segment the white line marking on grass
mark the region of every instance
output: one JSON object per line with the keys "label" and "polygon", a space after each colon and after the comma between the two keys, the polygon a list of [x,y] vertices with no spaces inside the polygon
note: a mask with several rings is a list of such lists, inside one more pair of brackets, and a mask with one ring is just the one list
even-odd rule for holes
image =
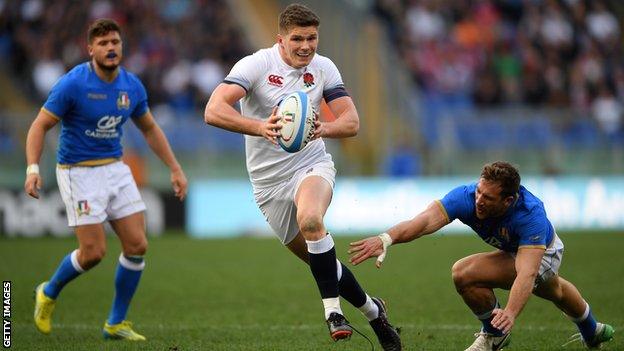
{"label": "white line marking on grass", "polygon": [[[144,330],[154,329],[163,330],[191,330],[202,329],[225,330],[308,330],[325,329],[323,323],[315,324],[286,325],[264,324],[245,324],[223,325],[216,325],[203,323],[191,324],[184,324],[174,323],[170,324],[154,323],[137,323],[137,330]],[[477,322],[473,324],[398,324],[402,329],[434,331],[436,330],[459,331],[475,331],[481,327]],[[568,327],[541,325],[517,325],[516,329],[531,331],[575,331],[573,324]],[[100,324],[66,323],[53,324],[55,329],[67,329],[80,330],[101,329]],[[18,327],[29,327],[32,323],[14,323]],[[624,327],[620,326],[615,329],[622,329]],[[354,324],[361,327],[362,325]]]}

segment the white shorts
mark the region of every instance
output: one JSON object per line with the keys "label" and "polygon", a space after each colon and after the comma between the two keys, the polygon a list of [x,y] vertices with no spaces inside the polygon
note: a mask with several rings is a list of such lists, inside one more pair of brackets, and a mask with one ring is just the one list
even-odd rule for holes
{"label": "white shorts", "polygon": [[294,201],[298,188],[304,179],[311,176],[319,176],[326,180],[330,185],[334,189],[336,172],[333,161],[324,161],[299,170],[290,178],[281,183],[271,187],[258,189],[254,188],[254,194],[255,200],[268,223],[284,245],[286,245],[292,241],[299,232],[297,220],[297,209]]}
{"label": "white shorts", "polygon": [[[538,275],[535,280],[534,289],[538,287],[542,283],[547,281],[558,274],[559,269],[561,264],[564,247],[562,242],[555,232],[553,240],[550,246],[546,249],[539,268]],[[516,255],[513,252],[512,255],[515,258]]]}
{"label": "white shorts", "polygon": [[56,172],[59,189],[66,208],[68,223],[70,227],[101,223],[107,220],[113,220],[125,217],[138,212],[144,211],[146,208],[132,175],[128,166],[120,161],[105,165],[93,167],[57,167]]}

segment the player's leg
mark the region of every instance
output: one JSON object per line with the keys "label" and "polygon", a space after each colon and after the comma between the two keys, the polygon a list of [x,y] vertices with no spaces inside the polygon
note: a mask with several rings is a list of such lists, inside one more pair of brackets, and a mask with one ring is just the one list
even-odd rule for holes
{"label": "player's leg", "polygon": [[588,306],[587,304],[576,287],[569,282],[557,275],[547,281],[540,284],[537,287],[534,291],[534,294],[552,302],[566,315],[574,319],[582,317],[585,313]]}
{"label": "player's leg", "polygon": [[509,334],[504,335],[501,331],[491,326],[492,311],[500,306],[492,289],[497,288],[510,289],[516,276],[514,258],[509,254],[500,250],[495,252],[479,253],[466,257],[456,262],[452,268],[452,277],[457,291],[462,297],[464,301],[482,323],[482,328],[475,341],[467,350],[499,350],[510,342]]}
{"label": "player's leg", "polygon": [[[332,237],[326,232],[323,222],[323,218],[330,202],[333,189],[330,182],[322,176],[311,175],[304,178],[298,188],[295,198],[295,203],[297,207],[297,221],[301,235],[305,241],[308,253],[308,260],[320,290],[331,334],[334,339],[350,334],[350,329],[343,328],[347,322],[342,315],[340,308],[338,296],[342,296],[366,316],[377,336],[384,350],[401,350],[401,343],[398,333],[387,320],[384,302],[380,299],[372,298],[366,294],[349,269],[336,259],[335,249]],[[299,258],[305,257],[302,248],[302,239],[295,238],[294,244],[288,246]],[[344,334],[336,334],[332,332],[333,327]],[[325,279],[325,288],[319,283],[320,279]],[[324,295],[323,288],[327,294],[329,290],[333,295]],[[341,316],[332,318],[332,313]],[[316,263],[317,267],[313,268]]]}
{"label": "player's leg", "polygon": [[79,248],[66,255],[62,260],[55,272],[43,289],[45,295],[55,300],[65,285],[82,273],[94,267],[103,259],[106,249],[105,232],[102,224],[91,224],[89,225],[83,225],[75,227],[74,231],[79,243]]}
{"label": "player's leg", "polygon": [[145,340],[145,337],[135,332],[126,318],[129,306],[138,286],[145,265],[144,256],[147,249],[147,242],[145,230],[145,221],[144,217],[145,205],[142,200],[140,194],[128,167],[123,162],[118,162],[109,166],[109,177],[115,186],[111,188],[111,200],[107,209],[110,224],[120,240],[122,248],[115,275],[115,293],[108,319],[103,328],[103,333],[105,338],[130,340],[135,341]]}
{"label": "player's leg", "polygon": [[597,347],[602,343],[612,339],[614,331],[610,325],[597,322],[588,303],[584,300],[576,287],[571,283],[555,274],[551,279],[542,283],[534,290],[534,294],[538,296],[553,302],[566,316],[575,323],[585,344],[592,348]]}
{"label": "player's leg", "polygon": [[304,179],[298,187],[294,198],[297,211],[296,218],[300,232],[305,240],[309,257],[309,265],[320,292],[331,337],[335,340],[347,338],[352,334],[352,330],[345,318],[341,309],[339,299],[338,277],[336,267],[336,254],[333,239],[327,232],[323,222],[323,217],[331,200],[332,192],[332,187],[326,180],[319,176],[309,176]]}
{"label": "player's leg", "polygon": [[106,247],[104,228],[101,224],[91,224],[74,227],[74,231],[79,243],[79,248],[66,255],[61,261],[56,270],[49,280],[38,285],[35,292],[35,307],[34,318],[37,329],[41,332],[47,334],[51,332],[51,317],[55,306],[55,302],[62,289],[71,281],[78,277],[82,273],[98,264],[104,256]]}
{"label": "player's leg", "polygon": [[54,308],[55,300],[64,286],[85,271],[98,264],[105,254],[105,235],[102,223],[106,217],[103,187],[100,183],[102,178],[102,167],[81,167],[65,168],[57,167],[56,174],[60,193],[65,205],[68,225],[73,228],[79,244],[79,248],[68,254],[62,259],[54,274],[49,280],[38,285],[35,292],[35,308],[34,319],[38,330],[46,334],[51,331],[51,316]]}
{"label": "player's leg", "polygon": [[539,271],[534,290],[534,294],[538,296],[553,302],[556,306],[576,324],[580,333],[574,336],[571,341],[576,338],[581,339],[590,347],[597,347],[603,342],[611,340],[613,335],[613,328],[609,325],[600,323],[596,321],[589,305],[583,298],[578,290],[573,284],[562,278],[558,274],[562,258],[564,246],[561,240],[555,235],[553,241],[544,254]]}
{"label": "player's leg", "polygon": [[110,313],[104,328],[104,338],[135,340],[145,340],[145,337],[132,330],[131,325],[126,320],[128,309],[134,295],[137,289],[141,276],[145,266],[144,256],[147,249],[147,241],[145,233],[145,224],[143,212],[139,212],[123,218],[110,221],[111,225],[121,242],[122,248],[122,253],[120,254],[115,276],[115,293]]}
{"label": "player's leg", "polygon": [[[368,320],[371,321],[379,317],[379,309],[371,297],[366,294],[348,267],[343,264],[338,260],[336,260],[336,272],[338,280],[339,295],[361,311]],[[309,264],[309,254],[307,248],[306,242],[302,235],[298,234],[291,242],[286,245],[290,251],[307,264]]]}

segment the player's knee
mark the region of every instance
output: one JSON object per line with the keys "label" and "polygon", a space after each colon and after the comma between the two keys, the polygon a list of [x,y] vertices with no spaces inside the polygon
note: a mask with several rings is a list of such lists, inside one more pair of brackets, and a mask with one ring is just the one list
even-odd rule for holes
{"label": "player's knee", "polygon": [[558,279],[555,278],[540,284],[535,291],[535,294],[539,296],[552,302],[556,303],[560,302],[563,298],[563,288]]}
{"label": "player's knee", "polygon": [[124,254],[130,256],[141,256],[145,255],[147,251],[148,243],[146,239],[145,239],[130,243],[126,246],[124,250]]}
{"label": "player's knee", "polygon": [[79,259],[79,263],[84,270],[87,270],[95,266],[105,257],[106,251],[104,247],[100,247],[95,245],[87,245],[80,248],[78,259]]}
{"label": "player's knee", "polygon": [[452,278],[457,291],[461,293],[464,289],[470,285],[469,265],[465,262],[464,258],[454,263],[452,267]]}
{"label": "player's knee", "polygon": [[[298,217],[298,223],[301,231],[304,236],[307,240],[313,240],[320,239],[325,234],[322,230],[323,227],[322,218],[320,215],[310,214],[299,214]],[[317,238],[311,238],[315,235],[320,236]]]}

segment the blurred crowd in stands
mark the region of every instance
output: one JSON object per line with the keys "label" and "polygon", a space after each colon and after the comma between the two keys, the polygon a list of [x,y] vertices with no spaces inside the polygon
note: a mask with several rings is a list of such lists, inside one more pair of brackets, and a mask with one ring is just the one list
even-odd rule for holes
{"label": "blurred crowd in stands", "polygon": [[375,0],[375,11],[390,29],[391,40],[396,44],[414,79],[426,95],[441,97],[449,101],[462,99],[476,106],[494,107],[520,105],[564,108],[595,117],[603,133],[614,134],[622,131],[624,107],[624,63],[622,25],[624,2],[618,0]]}
{"label": "blurred crowd in stands", "polygon": [[[538,150],[559,149],[624,150],[624,67],[623,36],[624,0],[336,0],[346,4],[370,6],[388,30],[389,38],[413,78],[418,95],[406,119],[414,132],[393,144],[381,167],[388,175],[407,176],[424,173],[430,160],[449,150]],[[117,20],[122,27],[124,44],[124,66],[140,76],[148,91],[150,106],[176,151],[242,152],[241,136],[214,128],[200,128],[201,112],[212,91],[237,60],[253,51],[248,45],[231,8],[235,2],[226,0],[0,0],[0,68],[22,92],[26,92],[35,107],[40,106],[57,79],[74,65],[88,60],[86,30],[93,19],[107,17]],[[16,149],[9,124],[0,119],[0,151]],[[129,130],[131,145],[138,150],[147,148],[136,131]],[[342,13],[323,17],[324,21],[344,21]],[[304,1],[314,8],[315,1]]]}
{"label": "blurred crowd in stands", "polygon": [[58,78],[74,65],[88,60],[86,32],[89,24],[96,18],[113,18],[121,25],[124,44],[124,67],[140,76],[147,89],[151,106],[166,106],[177,115],[203,108],[212,91],[238,59],[250,53],[225,0],[107,0],[85,1],[63,0],[0,0],[0,55],[14,76],[33,97],[36,104],[44,101],[49,91]]}

